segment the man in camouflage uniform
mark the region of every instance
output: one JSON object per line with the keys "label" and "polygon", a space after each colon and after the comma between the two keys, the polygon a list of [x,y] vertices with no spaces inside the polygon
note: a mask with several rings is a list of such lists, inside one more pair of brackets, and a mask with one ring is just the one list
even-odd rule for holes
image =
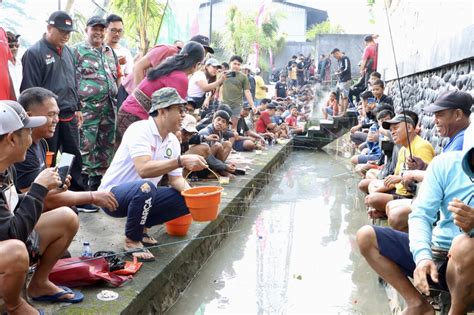
{"label": "man in camouflage uniform", "polygon": [[78,94],[83,105],[82,110],[84,121],[81,136],[81,151],[83,158],[84,169],[89,178],[88,183],[90,190],[97,190],[103,175],[109,166],[114,152],[115,118],[116,114],[114,110],[120,77],[120,69],[117,56],[110,47],[104,44],[106,21],[100,17],[94,16],[88,20],[86,29],[87,37],[86,41],[77,45],[73,49],[76,66],[76,78],[78,82]]}

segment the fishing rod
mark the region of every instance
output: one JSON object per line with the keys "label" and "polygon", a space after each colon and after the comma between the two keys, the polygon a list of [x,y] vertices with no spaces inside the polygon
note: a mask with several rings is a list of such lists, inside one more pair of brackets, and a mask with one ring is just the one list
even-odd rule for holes
{"label": "fishing rod", "polygon": [[393,39],[389,17],[387,4],[387,0],[384,0],[384,4],[385,8],[386,16],[388,27],[391,43],[394,60],[397,79],[397,81],[400,93],[402,112],[404,116],[406,133],[407,133],[407,139],[410,158],[412,160],[414,159],[413,158],[408,127],[407,116],[405,110],[403,93],[402,89],[401,84],[398,67],[395,50]]}

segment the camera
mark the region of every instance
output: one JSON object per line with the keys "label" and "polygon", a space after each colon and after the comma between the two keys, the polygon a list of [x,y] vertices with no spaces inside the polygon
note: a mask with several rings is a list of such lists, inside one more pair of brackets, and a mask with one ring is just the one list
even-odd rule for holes
{"label": "camera", "polygon": [[235,71],[231,71],[227,73],[226,74],[227,79],[228,78],[232,77],[236,77],[236,72]]}

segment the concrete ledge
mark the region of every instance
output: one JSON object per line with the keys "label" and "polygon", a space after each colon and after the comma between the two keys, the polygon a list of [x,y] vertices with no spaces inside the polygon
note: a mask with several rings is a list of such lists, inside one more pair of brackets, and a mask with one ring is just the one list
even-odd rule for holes
{"label": "concrete ledge", "polygon": [[[186,237],[172,237],[167,235],[163,227],[154,228],[150,231],[160,244],[165,244],[184,240],[184,242],[151,250],[157,259],[155,262],[144,263],[141,269],[133,279],[122,287],[111,289],[120,295],[116,301],[104,302],[97,299],[96,295],[103,289],[110,289],[104,285],[80,288],[85,296],[85,301],[77,305],[63,304],[54,305],[35,303],[35,306],[43,309],[49,314],[161,314],[172,306],[200,269],[225,238],[226,234],[196,240],[192,239],[231,231],[234,226],[240,220],[239,216],[244,214],[248,210],[250,203],[259,192],[270,180],[273,172],[281,166],[292,149],[292,141],[284,145],[275,145],[261,155],[253,153],[242,153],[244,157],[252,160],[250,166],[253,170],[247,171],[247,175],[238,177],[225,187],[218,218],[211,222],[193,223]],[[122,251],[123,235],[125,220],[113,218],[101,213],[84,214],[80,213],[81,225],[79,232],[70,248],[72,255],[76,256],[80,254],[83,241],[91,241],[92,251],[105,250]],[[200,185],[217,183],[199,182]]]}

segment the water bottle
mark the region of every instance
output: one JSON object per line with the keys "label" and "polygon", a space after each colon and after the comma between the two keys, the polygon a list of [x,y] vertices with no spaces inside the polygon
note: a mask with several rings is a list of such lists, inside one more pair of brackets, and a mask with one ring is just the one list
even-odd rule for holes
{"label": "water bottle", "polygon": [[81,257],[91,257],[93,256],[92,253],[90,246],[90,243],[88,242],[84,242],[83,245],[82,254],[81,252]]}

